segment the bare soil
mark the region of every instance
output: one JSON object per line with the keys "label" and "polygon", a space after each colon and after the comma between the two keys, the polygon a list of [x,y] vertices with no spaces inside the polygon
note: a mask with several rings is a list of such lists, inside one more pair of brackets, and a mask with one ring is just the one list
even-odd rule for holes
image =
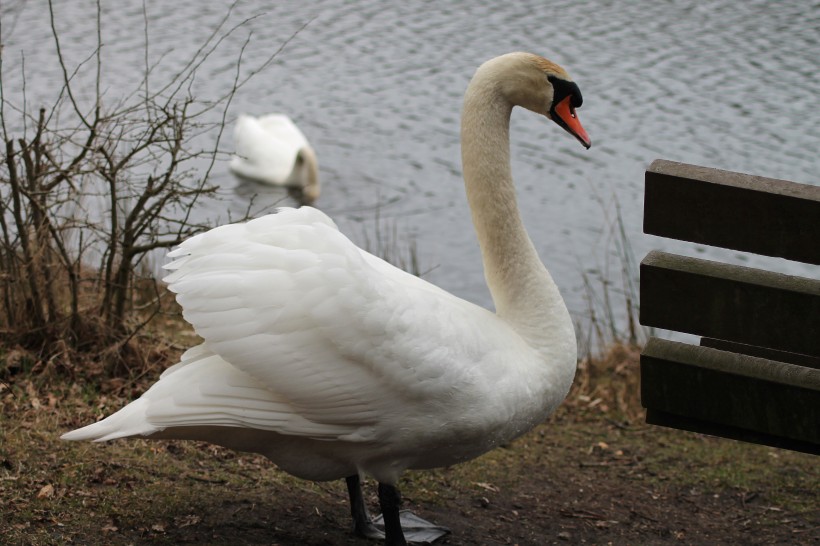
{"label": "bare soil", "polygon": [[[401,485],[406,507],[425,518],[451,528],[452,534],[438,543],[445,545],[641,544],[820,544],[820,472],[817,457],[645,425],[638,405],[636,351],[624,347],[604,363],[582,365],[574,391],[554,417],[514,443],[471,462],[435,471],[407,473]],[[108,414],[139,394],[149,383],[58,386],[19,379],[0,386],[0,511],[0,544],[42,545],[63,544],[364,545],[372,542],[352,536],[344,482],[314,484],[289,477],[262,458],[199,443],[123,440],[105,444],[59,442],[60,433]],[[364,484],[375,513],[375,484]]]}

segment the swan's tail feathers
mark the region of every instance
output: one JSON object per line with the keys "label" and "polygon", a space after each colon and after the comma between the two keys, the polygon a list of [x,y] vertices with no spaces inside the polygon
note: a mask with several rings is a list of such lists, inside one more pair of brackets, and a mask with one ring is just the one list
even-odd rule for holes
{"label": "swan's tail feathers", "polygon": [[148,436],[163,429],[151,424],[146,420],[146,412],[148,404],[147,400],[140,398],[105,419],[67,433],[61,436],[61,440],[76,441],[90,440],[97,442],[107,441],[119,438],[138,436]]}

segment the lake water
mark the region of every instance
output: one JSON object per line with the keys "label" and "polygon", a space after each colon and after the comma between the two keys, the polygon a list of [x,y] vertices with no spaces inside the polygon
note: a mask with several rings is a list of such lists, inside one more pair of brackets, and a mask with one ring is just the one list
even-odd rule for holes
{"label": "lake water", "polygon": [[[602,298],[600,278],[610,278],[616,291],[622,287],[619,219],[634,256],[630,268],[652,247],[748,265],[762,265],[817,278],[817,268],[658,239],[641,234],[643,172],[653,159],[662,158],[817,185],[820,171],[820,6],[800,0],[780,1],[514,1],[510,2],[264,1],[238,1],[225,28],[247,21],[200,66],[194,91],[199,99],[214,99],[232,87],[239,50],[247,37],[243,75],[259,65],[290,36],[308,22],[272,62],[241,89],[229,110],[229,124],[240,113],[288,112],[312,142],[318,154],[323,190],[316,205],[330,214],[354,241],[374,240],[377,220],[383,231],[397,231],[400,245],[414,239],[425,278],[467,299],[491,308],[464,196],[459,155],[459,115],[463,91],[476,67],[490,57],[518,49],[542,54],[564,66],[580,86],[585,100],[579,115],[594,143],[589,152],[551,123],[523,111],[513,114],[513,167],[525,222],[544,261],[555,277],[580,325],[588,320],[590,298],[584,276],[591,280],[593,300]],[[147,55],[143,47],[147,25],[149,65],[159,63],[150,77],[157,83],[180,70],[227,12],[225,1],[146,1],[147,18],[141,0],[103,2],[104,86],[108,98],[138,87]],[[45,1],[4,1],[2,7],[3,74],[5,99],[22,106],[21,59],[25,56],[27,106],[52,103],[60,86]],[[93,53],[96,40],[94,1],[54,2],[64,56],[75,66]],[[213,223],[224,221],[227,210],[243,211],[252,192],[227,173],[227,157],[213,171],[226,201],[204,201],[194,214]],[[280,198],[279,194],[261,196],[264,203]],[[229,126],[224,151],[231,151]]]}

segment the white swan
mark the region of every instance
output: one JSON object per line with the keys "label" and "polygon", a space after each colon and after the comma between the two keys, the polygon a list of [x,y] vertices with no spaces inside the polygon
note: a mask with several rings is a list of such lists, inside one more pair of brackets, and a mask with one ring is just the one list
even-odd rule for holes
{"label": "white swan", "polygon": [[286,114],[270,114],[259,118],[241,114],[236,121],[234,133],[235,154],[229,166],[230,170],[240,178],[288,188],[295,191],[302,205],[310,205],[318,198],[320,191],[318,172],[318,165],[315,153],[304,135]]}
{"label": "white swan", "polygon": [[[356,532],[370,536],[376,533],[362,501],[358,475],[367,474],[378,480],[387,544],[404,544],[396,483],[404,469],[424,469],[464,462],[519,436],[544,420],[565,398],[576,370],[576,343],[572,322],[557,288],[537,254],[518,213],[509,160],[509,119],[515,104],[554,119],[589,148],[590,140],[574,113],[581,102],[580,91],[562,68],[538,56],[516,52],[489,61],[479,67],[466,92],[462,120],[462,153],[466,188],[496,313],[464,301],[365,252],[340,233],[328,217],[314,208],[287,209],[243,224],[225,225],[187,240],[171,254],[167,281],[204,343],[186,352],[144,395],[107,419],[64,435],[63,439],[104,441],[129,436],[204,440],[239,450],[262,453],[291,475],[313,480],[347,479]],[[433,527],[433,538],[447,531]]]}

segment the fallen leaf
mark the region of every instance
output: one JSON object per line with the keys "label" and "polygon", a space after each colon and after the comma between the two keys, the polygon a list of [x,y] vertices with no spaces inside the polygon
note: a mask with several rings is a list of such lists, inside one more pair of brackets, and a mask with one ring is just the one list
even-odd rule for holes
{"label": "fallen leaf", "polygon": [[198,524],[201,520],[200,516],[192,515],[188,515],[180,518],[175,518],[175,524],[180,528],[191,526]]}
{"label": "fallen leaf", "polygon": [[54,495],[54,488],[52,484],[47,484],[40,489],[37,495],[37,499],[50,498]]}

